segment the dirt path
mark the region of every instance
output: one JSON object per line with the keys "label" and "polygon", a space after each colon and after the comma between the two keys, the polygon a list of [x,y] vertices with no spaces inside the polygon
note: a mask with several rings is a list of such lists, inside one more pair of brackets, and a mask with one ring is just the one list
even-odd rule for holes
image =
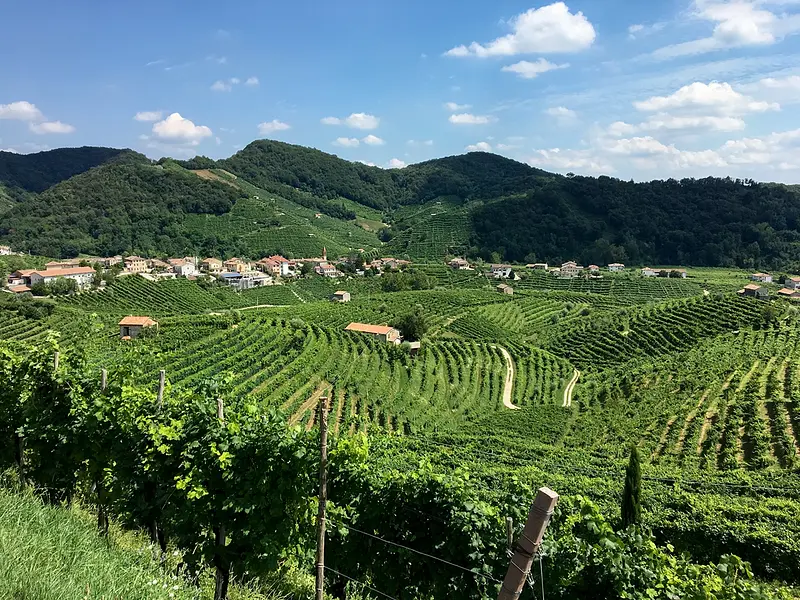
{"label": "dirt path", "polygon": [[515,373],[515,369],[513,359],[506,349],[500,346],[493,345],[492,347],[496,348],[501,352],[505,359],[507,367],[507,371],[504,384],[503,395],[503,406],[512,410],[519,410],[519,407],[515,405],[511,402]]}
{"label": "dirt path", "polygon": [[574,390],[580,375],[580,371],[575,369],[573,376],[571,380],[565,389],[564,394],[562,407],[571,407],[572,397]]}
{"label": "dirt path", "polygon": [[301,303],[306,303],[306,300],[301,297],[293,288],[291,288],[291,292],[296,296]]}

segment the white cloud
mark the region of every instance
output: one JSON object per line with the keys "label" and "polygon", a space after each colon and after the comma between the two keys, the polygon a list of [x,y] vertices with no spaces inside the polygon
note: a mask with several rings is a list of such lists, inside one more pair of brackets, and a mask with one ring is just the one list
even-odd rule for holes
{"label": "white cloud", "polygon": [[487,124],[495,121],[495,117],[480,115],[475,115],[467,113],[462,113],[460,114],[454,114],[449,117],[449,121],[454,124],[465,125],[470,125]]}
{"label": "white cloud", "polygon": [[784,78],[767,78],[761,79],[758,83],[759,86],[765,89],[774,90],[788,90],[800,92],[800,76],[796,75],[792,75]]}
{"label": "white cloud", "polygon": [[152,130],[155,135],[159,138],[170,141],[197,144],[204,138],[212,135],[211,129],[206,126],[196,125],[190,120],[183,117],[177,112],[171,114],[165,119],[154,124]]}
{"label": "white cloud", "polygon": [[259,81],[258,77],[254,76],[250,76],[245,82],[245,86],[257,86],[259,85]]}
{"label": "white cloud", "polygon": [[531,9],[509,20],[512,32],[485,45],[473,42],[468,46],[461,45],[448,50],[444,55],[458,57],[473,56],[477,57],[510,56],[521,54],[575,52],[590,47],[595,40],[596,34],[593,26],[580,11],[572,15],[564,2],[558,2],[536,9]]}
{"label": "white cloud", "polygon": [[558,118],[564,120],[573,120],[577,118],[577,113],[574,111],[563,106],[549,108],[544,111],[547,115]]}
{"label": "white cloud", "polygon": [[206,57],[206,60],[213,63],[221,65],[227,64],[227,58],[224,56],[222,56],[211,55]]}
{"label": "white cloud", "polygon": [[76,130],[74,126],[57,121],[50,122],[30,123],[29,128],[32,132],[40,135],[47,134],[67,134],[72,133]]}
{"label": "white cloud", "polygon": [[650,112],[670,110],[674,109],[707,110],[726,115],[738,115],[750,112],[763,112],[771,110],[779,110],[780,106],[775,103],[757,101],[734,90],[729,83],[712,82],[708,84],[696,82],[685,86],[668,96],[654,96],[646,100],[634,103],[634,107],[639,111]]}
{"label": "white cloud", "polygon": [[157,121],[162,118],[164,112],[160,111],[144,111],[135,113],[134,119],[138,121],[147,122]]}
{"label": "white cloud", "polygon": [[364,144],[375,146],[384,145],[385,141],[379,137],[371,134],[365,137],[361,140]]}
{"label": "white cloud", "polygon": [[639,126],[639,129],[647,131],[672,130],[706,129],[716,131],[738,131],[745,128],[745,124],[744,120],[738,117],[704,115],[706,116],[678,116],[666,114],[659,114],[646,121]]}
{"label": "white cloud", "polygon": [[211,85],[210,90],[218,92],[230,92],[232,89],[232,85],[229,81],[218,80]]}
{"label": "white cloud", "polygon": [[575,170],[599,173],[612,173],[616,170],[606,159],[591,150],[567,150],[555,148],[536,150],[534,154],[526,159],[526,162],[532,166],[560,171],[570,171]]}
{"label": "white cloud", "polygon": [[658,59],[669,59],[681,56],[692,55],[732,48],[774,44],[786,36],[800,31],[800,17],[796,14],[776,14],[764,8],[764,4],[779,4],[783,2],[771,2],[764,0],[694,0],[692,17],[698,19],[715,23],[711,36],[677,44],[673,44],[656,50],[652,56]]}
{"label": "white cloud", "polygon": [[258,130],[260,135],[267,135],[279,131],[284,131],[289,129],[292,127],[288,124],[280,121],[274,118],[271,122],[263,122],[258,125]]}
{"label": "white cloud", "polygon": [[462,111],[471,108],[471,105],[467,104],[460,104],[453,102],[447,102],[444,104],[444,108],[449,111],[452,112]]}
{"label": "white cloud", "polygon": [[628,27],[628,37],[632,40],[647,36],[662,30],[667,24],[659,22],[651,25],[639,24],[633,24]]}
{"label": "white cloud", "polygon": [[616,121],[609,126],[607,130],[608,134],[614,137],[623,137],[635,133],[638,129],[637,127],[631,124],[621,121]]}
{"label": "white cloud", "polygon": [[360,141],[356,138],[338,137],[333,143],[334,145],[342,147],[355,147],[359,146]]}
{"label": "white cloud", "polygon": [[368,130],[376,129],[379,126],[380,118],[366,113],[353,113],[346,118],[330,117],[321,118],[321,123],[325,125],[337,126],[343,124],[355,129]]}
{"label": "white cloud", "polygon": [[404,161],[397,158],[391,158],[387,164],[387,168],[394,169],[401,169],[407,166]]}
{"label": "white cloud", "polygon": [[543,58],[541,58],[534,62],[524,60],[514,64],[502,67],[501,71],[516,73],[520,78],[527,79],[532,79],[543,73],[553,70],[563,69],[569,67],[569,63],[561,64],[555,64],[550,62]]}
{"label": "white cloud", "polygon": [[33,104],[26,101],[17,101],[9,104],[0,104],[0,119],[4,119],[28,121],[38,121],[44,119],[44,117],[40,110]]}
{"label": "white cloud", "polygon": [[468,152],[492,152],[492,146],[488,142],[482,141],[475,144],[468,145],[465,149]]}
{"label": "white cloud", "polygon": [[234,77],[229,80],[232,85],[236,85],[240,83],[240,79],[235,77]]}
{"label": "white cloud", "polygon": [[415,147],[418,146],[429,146],[427,147],[433,146],[434,142],[433,140],[426,140],[420,141],[412,139],[407,141],[407,145]]}

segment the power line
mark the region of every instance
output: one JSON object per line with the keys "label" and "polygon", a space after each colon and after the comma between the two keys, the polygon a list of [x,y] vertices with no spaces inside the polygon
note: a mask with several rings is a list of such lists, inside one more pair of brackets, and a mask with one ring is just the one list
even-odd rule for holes
{"label": "power line", "polygon": [[346,579],[350,581],[360,585],[369,590],[391,600],[399,600],[389,595],[360,581],[346,575],[326,565],[324,568],[329,571]]}
{"label": "power line", "polygon": [[389,545],[395,546],[409,551],[429,559],[437,561],[450,566],[497,583],[501,585],[501,581],[491,576],[457,564],[446,560],[409,547],[399,543],[391,541],[352,527],[338,520],[338,524],[349,530],[366,536]]}

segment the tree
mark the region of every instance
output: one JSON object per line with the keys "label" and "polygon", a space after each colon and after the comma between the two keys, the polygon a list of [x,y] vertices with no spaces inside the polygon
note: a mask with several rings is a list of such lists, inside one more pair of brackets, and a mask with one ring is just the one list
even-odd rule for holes
{"label": "tree", "polygon": [[394,321],[393,326],[400,330],[404,338],[411,341],[419,341],[425,334],[429,327],[428,321],[424,315],[419,309],[414,312],[403,316]]}
{"label": "tree", "polygon": [[308,262],[304,262],[302,265],[300,273],[305,276],[310,274],[313,273],[314,268],[312,263]]}
{"label": "tree", "polygon": [[631,525],[639,523],[641,518],[641,506],[640,502],[641,490],[641,472],[640,457],[638,449],[635,444],[632,444],[629,462],[626,473],[625,485],[623,494],[621,514],[622,520],[622,527],[626,528]]}

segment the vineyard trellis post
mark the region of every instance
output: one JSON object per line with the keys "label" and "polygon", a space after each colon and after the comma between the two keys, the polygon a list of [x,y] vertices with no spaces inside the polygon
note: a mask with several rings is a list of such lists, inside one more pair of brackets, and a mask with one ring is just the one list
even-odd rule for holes
{"label": "vineyard trellis post", "polygon": [[101,370],[101,391],[105,393],[107,386],[107,379],[108,375],[107,368],[106,370],[105,368]]}
{"label": "vineyard trellis post", "polygon": [[163,368],[159,373],[159,385],[158,389],[157,400],[158,408],[161,409],[163,404],[163,398],[165,386],[165,371]]}
{"label": "vineyard trellis post", "polygon": [[506,517],[506,526],[507,544],[507,548],[510,552],[513,548],[513,541],[514,543],[513,534],[513,517],[508,516],[510,517]]}
{"label": "vineyard trellis post", "polygon": [[525,526],[515,547],[513,556],[499,593],[498,600],[518,600],[531,568],[534,557],[538,551],[551,516],[559,497],[557,493],[546,487],[541,487],[538,492],[529,512]]}
{"label": "vineyard trellis post", "polygon": [[320,436],[320,464],[319,485],[318,532],[316,570],[316,600],[324,600],[325,543],[327,490],[327,468],[328,464],[327,455],[328,411],[328,396],[320,397],[319,410]]}
{"label": "vineyard trellis post", "polygon": [[[220,521],[218,516],[216,527],[214,528],[215,540],[215,552],[214,561],[216,569],[215,588],[214,600],[225,600],[227,596],[230,574],[230,564],[225,555],[226,535],[226,527]],[[224,403],[222,398],[217,398],[216,402],[217,406],[217,417],[223,427],[225,423],[224,414]],[[162,369],[162,382],[164,372]]]}
{"label": "vineyard trellis post", "polygon": [[60,351],[55,351],[54,356],[53,367],[54,371],[57,371],[59,367],[60,359]]}

